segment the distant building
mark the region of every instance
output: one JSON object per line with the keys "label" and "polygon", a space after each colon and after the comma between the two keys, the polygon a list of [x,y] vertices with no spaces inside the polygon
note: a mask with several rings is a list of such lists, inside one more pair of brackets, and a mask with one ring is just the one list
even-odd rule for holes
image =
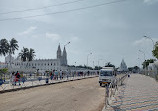
{"label": "distant building", "polygon": [[42,72],[46,71],[59,70],[57,71],[62,70],[66,70],[68,69],[67,62],[67,53],[65,48],[64,46],[63,52],[61,51],[60,44],[59,45],[57,51],[57,58],[55,59],[35,59],[37,60],[23,62],[20,57],[14,58],[15,57],[11,57],[8,55],[5,59],[5,67],[6,65],[9,69],[9,71],[18,71],[16,70],[20,71],[29,72],[37,71],[37,70]]}
{"label": "distant building", "polygon": [[147,66],[148,75],[149,75],[155,78],[157,76],[158,79],[158,61],[154,61],[154,63],[149,63],[148,68]]}
{"label": "distant building", "polygon": [[8,67],[7,66],[5,63],[1,62],[0,63],[0,69]]}
{"label": "distant building", "polygon": [[128,71],[127,65],[126,64],[123,58],[122,61],[118,70],[119,71]]}

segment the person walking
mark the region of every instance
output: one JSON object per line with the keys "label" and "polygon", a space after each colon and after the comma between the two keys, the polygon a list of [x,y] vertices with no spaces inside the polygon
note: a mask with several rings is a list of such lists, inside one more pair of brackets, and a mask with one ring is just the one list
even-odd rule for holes
{"label": "person walking", "polygon": [[21,85],[20,82],[20,75],[18,71],[17,71],[15,75],[15,86],[17,81],[18,83],[19,81],[19,85]]}
{"label": "person walking", "polygon": [[55,79],[58,80],[58,71],[56,69],[55,74]]}
{"label": "person walking", "polygon": [[53,72],[51,70],[50,75],[50,79],[53,80]]}
{"label": "person walking", "polygon": [[62,80],[62,71],[60,70],[59,74],[60,72],[60,80]]}
{"label": "person walking", "polygon": [[12,72],[10,79],[10,83],[13,85],[15,85],[15,72]]}
{"label": "person walking", "polygon": [[67,79],[68,81],[69,75],[69,71],[67,69],[66,73]]}

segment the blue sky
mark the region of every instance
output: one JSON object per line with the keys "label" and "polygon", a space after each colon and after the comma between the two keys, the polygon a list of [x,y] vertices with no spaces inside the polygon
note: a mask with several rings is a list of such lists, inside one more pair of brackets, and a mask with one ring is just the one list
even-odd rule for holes
{"label": "blue sky", "polygon": [[[118,67],[123,58],[128,66],[140,65],[143,60],[143,54],[137,50],[141,50],[145,52],[146,59],[153,58],[151,51],[153,49],[152,40],[143,38],[144,35],[151,37],[154,41],[154,42],[158,41],[158,0],[126,0],[120,3],[110,4],[106,5],[89,9],[81,10],[58,14],[55,14],[31,18],[24,18],[17,20],[12,20],[0,21],[0,39],[5,38],[9,40],[13,37],[18,40],[19,44],[19,49],[14,56],[17,56],[20,51],[22,47],[26,47],[35,49],[36,53],[36,58],[44,59],[49,58],[56,58],[56,53],[58,45],[60,42],[62,50],[65,44],[70,41],[71,43],[68,45],[66,47],[68,55],[68,64],[73,65],[76,61],[76,65],[83,65],[87,63],[87,55],[92,52],[92,55],[89,56],[89,65],[93,67],[93,60],[95,65],[98,65],[98,60],[100,65],[102,65],[106,62],[110,62]],[[47,8],[40,10],[24,12],[16,13],[4,14],[0,14],[0,20],[10,18],[29,16],[57,12],[95,5],[105,3],[112,2],[118,0],[83,0],[78,2],[54,7]],[[76,0],[26,0],[0,0],[0,13],[8,12],[12,11],[29,9],[42,7],[67,2],[74,1]],[[4,61],[4,57],[1,56],[0,61]]]}

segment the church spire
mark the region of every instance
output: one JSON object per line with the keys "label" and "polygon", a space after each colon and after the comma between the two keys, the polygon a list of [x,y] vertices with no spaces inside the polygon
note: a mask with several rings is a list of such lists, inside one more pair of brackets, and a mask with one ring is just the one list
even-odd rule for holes
{"label": "church spire", "polygon": [[57,59],[60,59],[62,54],[61,53],[60,43],[59,42],[57,53]]}
{"label": "church spire", "polygon": [[63,56],[63,65],[67,65],[67,54],[65,46],[64,45]]}
{"label": "church spire", "polygon": [[63,55],[66,54],[66,49],[64,45]]}

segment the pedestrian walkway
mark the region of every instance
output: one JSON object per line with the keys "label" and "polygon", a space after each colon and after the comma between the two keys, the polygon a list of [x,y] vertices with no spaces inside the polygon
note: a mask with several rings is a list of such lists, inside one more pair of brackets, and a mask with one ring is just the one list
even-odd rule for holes
{"label": "pedestrian walkway", "polygon": [[64,82],[77,80],[84,79],[92,77],[96,77],[98,75],[93,74],[95,75],[84,76],[80,76],[70,77],[67,79],[66,77],[61,80],[60,79],[56,80],[50,80],[50,78],[47,84],[45,79],[39,81],[38,79],[27,81],[24,83],[20,82],[21,85],[17,85],[19,84],[18,81],[16,86],[11,84],[11,83],[1,85],[0,88],[0,93],[5,91],[8,90],[17,89],[29,87],[35,86],[39,86],[48,84],[52,84]]}
{"label": "pedestrian walkway", "polygon": [[158,111],[158,82],[157,82],[152,78],[144,75],[136,74],[132,74],[131,77],[127,78],[126,79],[125,84],[119,87],[119,90],[115,96],[115,97],[111,104],[106,107],[105,111]]}

